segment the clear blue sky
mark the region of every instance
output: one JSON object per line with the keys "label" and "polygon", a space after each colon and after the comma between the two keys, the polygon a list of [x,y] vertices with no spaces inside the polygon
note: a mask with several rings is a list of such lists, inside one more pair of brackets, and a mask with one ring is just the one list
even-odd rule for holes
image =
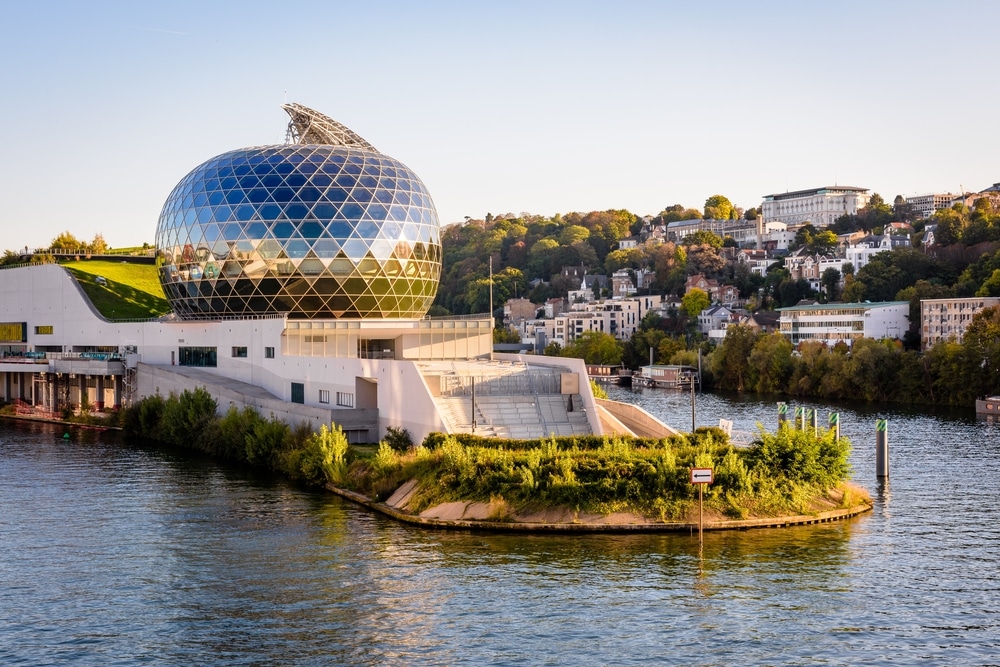
{"label": "clear blue sky", "polygon": [[707,197],[720,192],[742,207],[758,206],[764,194],[837,183],[871,188],[890,202],[895,195],[982,189],[1000,180],[995,28],[1000,22],[1000,3],[994,2],[596,2],[213,2],[7,2],[0,10],[3,153],[1,170],[3,249],[44,246],[64,229],[87,241],[100,232],[113,247],[153,242],[159,210],[173,186],[197,163],[236,147],[283,142],[286,117],[279,107],[286,96],[337,119],[420,174],[435,200],[442,223],[506,212],[554,213],[624,208],[643,216],[677,203],[700,209]]}

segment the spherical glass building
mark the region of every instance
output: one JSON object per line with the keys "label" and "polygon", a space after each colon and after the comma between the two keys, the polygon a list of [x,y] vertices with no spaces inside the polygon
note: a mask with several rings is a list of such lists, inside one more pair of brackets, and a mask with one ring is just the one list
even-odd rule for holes
{"label": "spherical glass building", "polygon": [[157,259],[162,286],[177,315],[186,319],[285,313],[294,318],[419,318],[425,314],[435,298],[441,270],[440,224],[431,198],[421,180],[405,165],[381,153],[344,126],[308,108],[293,104],[284,107],[291,117],[288,144],[240,149],[219,155],[196,167],[174,188],[163,207],[156,233]]}

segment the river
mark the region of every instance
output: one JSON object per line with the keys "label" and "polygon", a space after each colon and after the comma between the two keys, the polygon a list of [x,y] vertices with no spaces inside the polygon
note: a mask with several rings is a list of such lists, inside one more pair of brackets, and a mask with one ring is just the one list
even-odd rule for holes
{"label": "river", "polygon": [[[0,665],[190,665],[1000,665],[1000,425],[978,422],[971,414],[880,411],[839,406],[843,432],[854,441],[854,478],[876,498],[874,511],[849,521],[783,529],[706,533],[703,551],[692,535],[519,535],[423,530],[399,524],[327,494],[312,492],[185,453],[122,445],[114,435],[44,426],[0,423]],[[775,426],[775,403],[702,394],[695,398],[698,425],[732,419],[736,430]],[[612,393],[642,405],[682,429],[690,426],[690,395],[651,389],[632,392],[615,388]],[[874,418],[889,418],[891,481],[879,486],[874,477]]]}

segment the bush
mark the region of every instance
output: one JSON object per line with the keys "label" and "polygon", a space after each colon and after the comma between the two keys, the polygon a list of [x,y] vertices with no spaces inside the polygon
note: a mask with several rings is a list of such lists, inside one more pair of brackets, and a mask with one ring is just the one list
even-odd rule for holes
{"label": "bush", "polygon": [[404,452],[412,448],[413,444],[412,438],[407,429],[393,426],[389,426],[386,433],[385,442],[394,450],[398,452]]}
{"label": "bush", "polygon": [[178,396],[173,394],[167,399],[161,419],[162,436],[165,441],[176,446],[200,445],[204,431],[210,422],[216,418],[217,404],[205,388],[199,387],[194,390],[185,390]]}

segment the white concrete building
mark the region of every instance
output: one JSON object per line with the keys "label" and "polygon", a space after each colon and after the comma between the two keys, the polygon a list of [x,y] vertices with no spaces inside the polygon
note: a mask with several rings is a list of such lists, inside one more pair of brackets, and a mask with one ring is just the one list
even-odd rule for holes
{"label": "white concrete building", "polygon": [[958,195],[951,193],[926,193],[905,198],[905,203],[910,206],[911,210],[918,217],[915,219],[922,219],[930,217],[934,212],[941,209],[950,207],[953,201]]}
{"label": "white concrete building", "polygon": [[832,346],[841,341],[850,346],[856,340],[862,338],[884,339],[901,339],[908,329],[909,301],[865,303],[804,304],[779,309],[779,330],[795,345],[802,342],[817,340]]}
{"label": "white concrete building", "polygon": [[846,214],[855,214],[869,202],[868,189],[848,186],[827,186],[811,189],[766,195],[761,206],[761,216],[765,222],[780,221],[790,224],[800,224],[808,222],[819,228],[829,226],[838,218]]}
{"label": "white concrete building", "polygon": [[869,263],[874,256],[880,253],[889,251],[899,248],[911,247],[909,236],[901,235],[868,235],[859,240],[848,245],[845,250],[845,259],[852,264],[856,272]]}
{"label": "white concrete building", "polygon": [[921,350],[929,349],[939,342],[950,340],[961,343],[974,315],[987,307],[1000,306],[1000,297],[971,297],[965,298],[927,299],[921,301]]}
{"label": "white concrete building", "polygon": [[[482,411],[491,400],[499,404],[530,385],[557,404],[559,396],[573,395],[574,404],[586,408],[573,415],[549,416],[536,424],[502,424],[502,416],[489,417],[497,436],[540,437],[551,433],[603,433],[599,411],[588,388],[585,363],[578,359],[492,355],[492,318],[461,318],[405,320],[294,320],[282,315],[227,319],[183,320],[172,317],[140,322],[110,322],[97,312],[74,278],[59,265],[45,265],[0,270],[0,399],[56,414],[88,403],[96,409],[112,409],[153,394],[167,395],[202,386],[216,399],[220,411],[248,406],[291,423],[306,422],[315,428],[333,422],[341,426],[353,442],[373,442],[383,437],[388,426],[405,427],[417,442],[433,431],[449,433],[469,430],[468,411]],[[470,404],[468,388],[476,381],[483,405]]]}

